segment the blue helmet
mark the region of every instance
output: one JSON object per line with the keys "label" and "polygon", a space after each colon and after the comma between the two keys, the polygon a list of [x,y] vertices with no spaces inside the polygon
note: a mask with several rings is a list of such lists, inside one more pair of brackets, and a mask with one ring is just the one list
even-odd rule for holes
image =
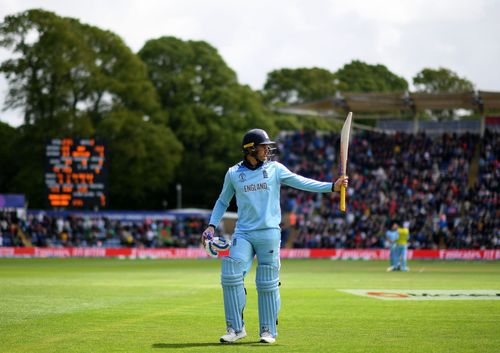
{"label": "blue helmet", "polygon": [[271,141],[266,131],[262,129],[251,129],[245,133],[242,143],[243,153],[253,155],[255,152],[255,147],[258,145],[268,145],[268,156],[271,157],[275,154],[276,150],[276,143],[273,141]]}

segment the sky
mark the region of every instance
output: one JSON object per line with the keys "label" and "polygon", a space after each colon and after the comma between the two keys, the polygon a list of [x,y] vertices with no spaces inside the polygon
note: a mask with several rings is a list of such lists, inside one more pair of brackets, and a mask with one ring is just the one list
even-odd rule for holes
{"label": "sky", "polygon": [[[500,91],[500,0],[255,0],[249,1],[235,0],[0,0],[0,21],[6,16],[34,8],[43,8],[61,16],[77,18],[82,22],[117,33],[133,51],[137,53],[147,40],[165,36],[174,36],[184,40],[203,40],[215,47],[228,65],[237,73],[239,82],[257,90],[262,88],[269,72],[280,68],[319,67],[334,72],[353,60],[360,60],[370,64],[383,64],[394,73],[403,77],[411,84],[413,77],[424,68],[447,68],[473,82],[477,90]],[[22,124],[22,111],[0,111],[0,120],[15,126]],[[4,102],[8,86],[5,78],[0,73],[0,109],[4,109]],[[0,47],[0,62],[11,57],[12,53]]]}

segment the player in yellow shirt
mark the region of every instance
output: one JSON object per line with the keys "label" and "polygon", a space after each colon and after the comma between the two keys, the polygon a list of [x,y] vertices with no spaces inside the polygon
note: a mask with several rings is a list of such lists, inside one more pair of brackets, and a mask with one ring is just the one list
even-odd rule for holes
{"label": "player in yellow shirt", "polygon": [[398,237],[396,241],[396,269],[406,272],[410,269],[407,266],[407,252],[408,242],[410,234],[407,222],[406,221],[403,227],[398,226],[397,230],[398,234]]}

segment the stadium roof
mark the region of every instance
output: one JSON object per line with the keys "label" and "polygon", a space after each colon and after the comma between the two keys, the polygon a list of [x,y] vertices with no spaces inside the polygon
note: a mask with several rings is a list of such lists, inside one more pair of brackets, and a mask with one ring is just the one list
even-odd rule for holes
{"label": "stadium roof", "polygon": [[500,92],[495,92],[479,91],[475,92],[474,91],[461,93],[439,93],[409,92],[373,93],[355,93],[349,92],[343,93],[339,93],[334,97],[330,97],[322,100],[277,108],[279,112],[295,114],[326,115],[334,116],[342,115],[347,111],[354,111],[358,113],[385,113],[406,111],[411,112],[416,112],[425,110],[448,109],[465,109],[476,110],[482,113],[492,112],[500,109]]}
{"label": "stadium roof", "polygon": [[495,92],[479,91],[479,103],[483,105],[485,111],[486,110],[499,110],[500,108],[500,92]]}

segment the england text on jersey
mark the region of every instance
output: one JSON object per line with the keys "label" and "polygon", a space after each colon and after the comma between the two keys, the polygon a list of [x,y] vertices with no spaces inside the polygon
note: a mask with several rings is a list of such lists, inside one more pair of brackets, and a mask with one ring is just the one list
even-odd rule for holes
{"label": "england text on jersey", "polygon": [[244,190],[245,192],[256,191],[264,189],[268,190],[268,184],[265,182],[261,183],[245,185],[244,187]]}

